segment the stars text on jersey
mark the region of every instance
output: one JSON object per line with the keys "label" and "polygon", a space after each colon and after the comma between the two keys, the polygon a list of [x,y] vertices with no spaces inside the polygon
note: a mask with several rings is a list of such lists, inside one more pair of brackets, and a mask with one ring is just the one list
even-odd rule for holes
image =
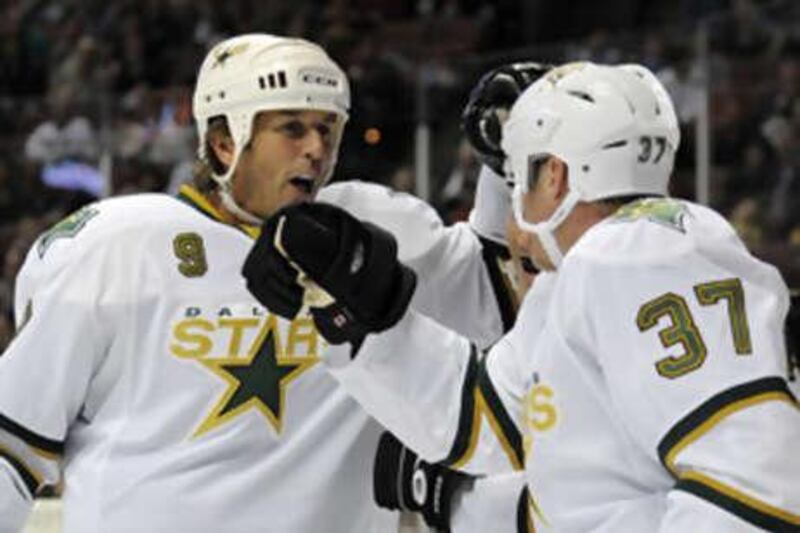
{"label": "stars text on jersey", "polygon": [[225,390],[215,401],[211,409],[193,433],[193,437],[198,437],[246,413],[255,412],[261,414],[277,433],[281,433],[285,421],[286,395],[290,383],[318,362],[318,349],[319,337],[310,317],[300,317],[289,323],[255,307],[249,313],[234,307],[219,308],[212,316],[197,307],[188,307],[183,317],[172,326],[172,340],[169,348],[172,355],[181,359],[195,361],[226,384]]}
{"label": "stars text on jersey", "polygon": [[558,420],[558,416],[554,399],[554,393],[551,387],[545,383],[541,383],[537,377],[527,394],[524,401],[524,419],[525,425],[523,439],[523,447],[526,459],[531,455],[535,432],[543,432],[548,431],[554,427]]}

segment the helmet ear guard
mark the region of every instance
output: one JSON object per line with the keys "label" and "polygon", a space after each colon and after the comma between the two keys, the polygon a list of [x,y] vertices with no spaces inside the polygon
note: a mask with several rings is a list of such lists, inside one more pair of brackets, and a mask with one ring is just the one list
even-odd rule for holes
{"label": "helmet ear guard", "polygon": [[244,220],[253,223],[261,223],[260,219],[240,208],[232,198],[230,182],[243,149],[250,142],[254,118],[259,112],[275,110],[310,110],[334,113],[338,118],[331,165],[323,179],[327,181],[333,173],[344,124],[348,118],[350,103],[349,83],[343,71],[319,46],[303,39],[287,38],[264,34],[247,34],[231,38],[219,43],[210,50],[200,67],[193,97],[193,108],[198,136],[198,159],[208,160],[206,137],[210,120],[216,117],[224,117],[234,143],[233,160],[224,173],[212,172],[211,178],[219,185],[224,206]]}
{"label": "helmet ear guard", "polygon": [[[662,85],[650,71],[640,65],[606,66],[589,63],[574,63],[555,68],[527,89],[516,102],[504,127],[503,148],[507,155],[507,167],[515,182],[514,213],[518,227],[537,235],[554,266],[558,267],[561,257],[553,233],[580,201],[592,201],[632,195],[666,195],[668,183],[680,137],[677,120],[672,103]],[[548,156],[559,157],[567,166],[570,192],[548,220],[533,224],[524,219],[522,202],[529,189],[531,166],[530,162]]]}

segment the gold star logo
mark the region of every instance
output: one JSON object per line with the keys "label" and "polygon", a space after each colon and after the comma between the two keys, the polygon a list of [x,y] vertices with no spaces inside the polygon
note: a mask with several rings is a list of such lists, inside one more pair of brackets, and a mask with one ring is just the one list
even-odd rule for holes
{"label": "gold star logo", "polygon": [[198,437],[250,410],[255,410],[263,415],[279,434],[282,430],[286,391],[288,384],[319,361],[318,357],[291,357],[283,354],[279,337],[276,318],[272,316],[264,323],[246,358],[203,359],[201,363],[227,383],[228,387],[212,409],[210,413],[195,431],[192,437]]}

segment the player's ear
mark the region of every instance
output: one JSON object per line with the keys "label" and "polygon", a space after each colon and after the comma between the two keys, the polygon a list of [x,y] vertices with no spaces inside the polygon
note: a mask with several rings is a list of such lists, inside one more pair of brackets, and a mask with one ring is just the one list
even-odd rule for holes
{"label": "player's ear", "polygon": [[216,159],[226,167],[230,166],[233,160],[234,154],[234,142],[230,135],[227,131],[215,130],[210,130],[207,135],[208,146]]}
{"label": "player's ear", "polygon": [[544,178],[546,181],[548,190],[554,200],[559,201],[564,198],[569,191],[568,176],[568,170],[566,165],[563,161],[556,157],[550,156],[544,164]]}

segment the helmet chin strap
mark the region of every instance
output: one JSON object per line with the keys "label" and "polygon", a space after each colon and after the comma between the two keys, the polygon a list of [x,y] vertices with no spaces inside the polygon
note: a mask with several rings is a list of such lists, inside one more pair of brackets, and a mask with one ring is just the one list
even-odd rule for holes
{"label": "helmet chin strap", "polygon": [[264,220],[250,213],[238,205],[234,199],[231,191],[230,182],[225,182],[225,185],[220,185],[219,193],[222,204],[225,208],[228,211],[242,221],[248,224],[260,226]]}
{"label": "helmet chin strap", "polygon": [[[547,220],[533,224],[524,219],[523,208],[523,200],[525,193],[518,185],[513,192],[513,211],[517,225],[522,229],[535,235],[539,240],[554,270],[558,269],[563,259],[563,254],[555,238],[555,231],[564,221],[580,200],[580,196],[576,191],[570,190],[551,216]],[[535,265],[542,270],[542,265],[536,264],[537,262],[531,258]]]}
{"label": "helmet chin strap", "polygon": [[247,211],[238,204],[233,197],[231,184],[234,171],[238,163],[242,150],[243,143],[236,143],[233,158],[225,174],[219,176],[215,174],[212,176],[219,187],[218,191],[223,207],[230,213],[245,223],[259,226],[264,222],[261,218]]}
{"label": "helmet chin strap", "polygon": [[[554,228],[547,227],[547,224],[543,224],[544,227],[537,228],[534,232],[538,238],[550,262],[553,266],[553,270],[557,270],[563,259],[563,255],[556,241],[554,234]],[[541,265],[537,265],[541,270]]]}

